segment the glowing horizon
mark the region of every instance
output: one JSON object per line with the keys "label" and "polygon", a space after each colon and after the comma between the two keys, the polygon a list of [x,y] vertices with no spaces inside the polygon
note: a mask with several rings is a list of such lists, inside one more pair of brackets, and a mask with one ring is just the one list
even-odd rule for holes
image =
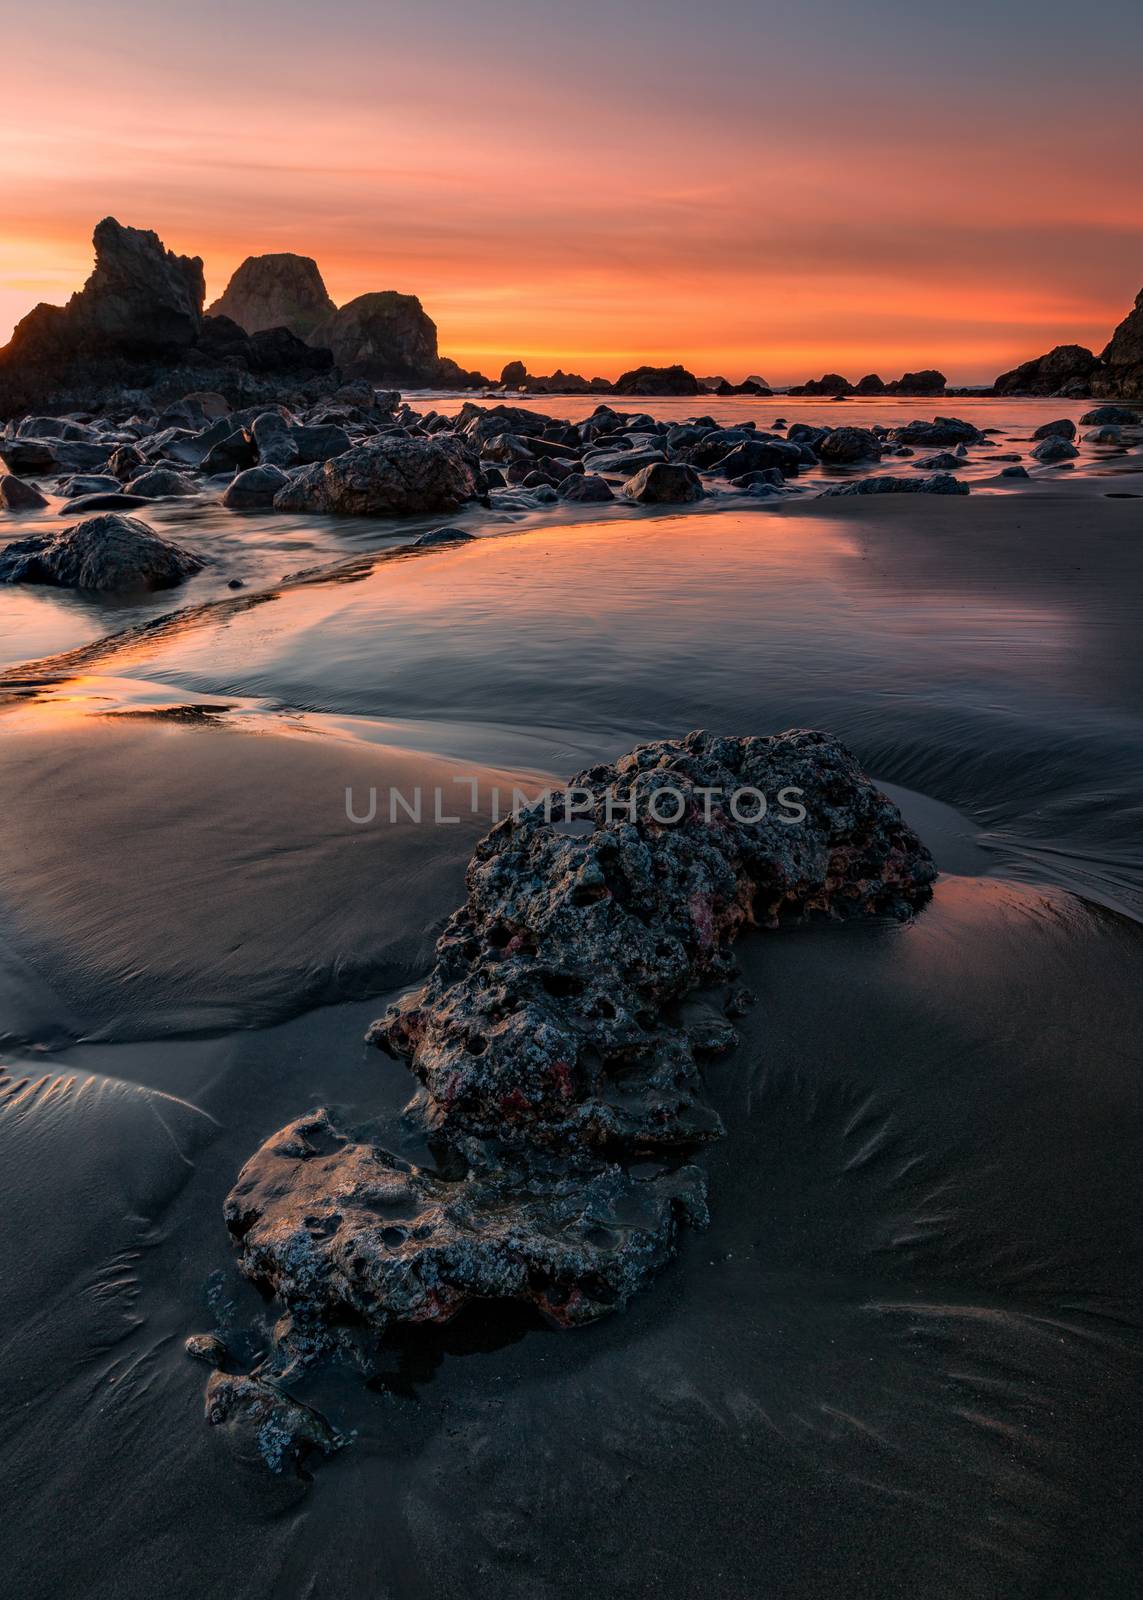
{"label": "glowing horizon", "polygon": [[[898,0],[870,0],[858,18],[843,0],[809,0],[795,12],[741,0],[713,0],[698,18],[679,0],[630,0],[619,16],[600,0],[583,0],[573,18],[550,0],[499,0],[494,13],[443,0],[381,10],[363,0],[328,0],[320,28],[297,0],[252,1],[237,15],[219,0],[201,0],[190,19],[180,7],[108,0],[95,38],[81,0],[47,0],[8,24],[6,58],[22,65],[0,108],[0,129],[11,147],[0,236],[0,342],[37,301],[64,302],[91,271],[91,228],[104,215],[157,231],[169,248],[204,257],[209,304],[244,257],[283,249],[314,257],[338,305],[372,288],[415,293],[437,325],[441,352],[495,377],[506,360],[609,377],[636,363],[680,361],[701,376],[758,373],[779,385],[838,370],[851,379],[936,365],[955,383],[981,383],[1060,342],[1102,349],[1143,282],[1143,230],[1132,52],[1075,37],[1059,0],[1015,0],[1003,13],[969,0],[953,16],[918,18]],[[1045,104],[1099,106],[1099,115],[1041,137]],[[1143,13],[1111,0],[1100,25],[1143,43]]]}

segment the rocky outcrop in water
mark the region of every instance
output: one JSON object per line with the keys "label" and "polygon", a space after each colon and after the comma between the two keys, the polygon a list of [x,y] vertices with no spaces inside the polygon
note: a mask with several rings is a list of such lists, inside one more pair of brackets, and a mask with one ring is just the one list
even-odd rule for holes
{"label": "rocky outcrop in water", "polygon": [[210,316],[226,316],[250,334],[282,326],[303,340],[309,338],[319,324],[337,310],[327,292],[316,262],[311,258],[290,253],[276,253],[247,258],[233,274],[223,294],[207,309]]}
{"label": "rocky outcrop in water", "polygon": [[94,229],[95,267],[86,284],[64,307],[41,305],[23,319],[0,354],[0,418],[35,409],[97,410],[130,391],[154,391],[169,398],[196,390],[210,390],[233,399],[316,383],[333,368],[330,353],[310,349],[282,328],[251,336],[226,318],[203,317],[204,284],[201,259],[169,252],[153,232],[127,227],[108,217]]}
{"label": "rocky outcrop in water", "polygon": [[54,534],[37,535],[10,544],[0,554],[0,583],[24,583],[116,593],[169,589],[202,569],[204,562],[192,552],[157,535],[146,523],[131,517],[109,514],[92,517]]}
{"label": "rocky outcrop in water", "polygon": [[737,985],[731,945],[746,927],[775,928],[811,915],[908,917],[928,896],[936,873],[928,852],[841,745],[819,732],[792,732],[769,738],[719,738],[700,733],[644,746],[499,823],[478,847],[468,868],[466,901],[442,933],[430,981],[395,1005],[370,1033],[373,1044],[408,1064],[420,1087],[405,1115],[423,1127],[437,1156],[435,1169],[415,1166],[317,1109],[274,1135],[246,1164],[224,1207],[242,1271],[278,1297],[286,1308],[273,1347],[252,1377],[273,1394],[302,1366],[334,1347],[346,1320],[381,1334],[396,1323],[443,1323],[472,1300],[524,1300],[558,1326],[580,1326],[623,1306],[671,1258],[680,1227],[706,1219],[702,1171],[679,1157],[724,1132],[704,1096],[701,1064],[734,1045],[733,1017],[750,999]]}
{"label": "rocky outcrop in water", "polygon": [[698,379],[683,366],[677,364],[666,367],[642,366],[623,373],[612,386],[612,392],[617,395],[680,396],[693,396],[703,392]]}
{"label": "rocky outcrop in water", "polygon": [[800,385],[791,387],[789,391],[790,395],[822,396],[833,397],[850,395],[853,391],[853,385],[840,374],[826,373],[822,378],[808,381]]}
{"label": "rocky outcrop in water", "polygon": [[914,397],[940,395],[944,393],[947,381],[945,375],[937,369],[925,369],[915,372],[906,372],[902,377],[887,384],[885,392]]}
{"label": "rocky outcrop in water", "polygon": [[998,396],[1025,394],[1037,396],[1059,395],[1065,391],[1070,395],[1081,396],[1088,394],[1094,374],[1099,366],[1099,360],[1092,351],[1077,345],[1062,345],[1054,348],[1045,355],[1023,363],[995,380],[993,391]]}
{"label": "rocky outcrop in water", "polygon": [[455,362],[438,355],[436,325],[425,312],[418,297],[388,290],[363,294],[324,318],[312,332],[311,343],[329,346],[343,376],[403,387],[484,387],[490,381],[481,374],[463,371]]}
{"label": "rocky outcrop in water", "polygon": [[1116,328],[1111,340],[1102,353],[1102,367],[1092,378],[1091,393],[1097,397],[1116,397],[1131,400],[1143,401],[1143,289],[1136,298],[1133,309]]}
{"label": "rocky outcrop in water", "polygon": [[541,376],[530,373],[523,361],[517,360],[505,364],[499,379],[501,387],[517,391],[540,394],[570,394],[600,392],[611,392],[612,385],[607,379],[596,377],[589,379],[575,373],[566,372],[558,368],[551,375]]}

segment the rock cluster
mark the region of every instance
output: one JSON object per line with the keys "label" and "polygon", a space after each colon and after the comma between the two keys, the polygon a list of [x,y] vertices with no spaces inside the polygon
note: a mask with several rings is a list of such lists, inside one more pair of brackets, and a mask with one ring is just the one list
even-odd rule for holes
{"label": "rock cluster", "polygon": [[1099,359],[1089,350],[1079,345],[1060,345],[1041,357],[1025,362],[1016,368],[999,376],[995,381],[993,392],[999,396],[1022,394],[1041,396],[1089,394],[1092,377],[1099,365]]}
{"label": "rock cluster", "polygon": [[275,1393],[287,1376],[337,1342],[337,1327],[350,1319],[380,1335],[395,1323],[444,1322],[473,1299],[525,1300],[558,1326],[582,1325],[622,1306],[671,1258],[680,1226],[706,1219],[704,1176],[684,1156],[724,1130],[704,1096],[701,1064],[736,1042],[732,1020],[750,1000],[736,983],[731,946],[744,927],[774,928],[812,915],[908,917],[928,896],[936,874],[929,853],[842,746],[822,733],[795,731],[768,738],[719,738],[698,733],[641,747],[498,824],[477,848],[467,873],[467,897],[442,934],[430,980],[373,1026],[371,1042],[407,1063],[421,1087],[405,1114],[423,1127],[437,1156],[434,1170],[416,1167],[317,1109],[274,1135],[246,1164],[224,1207],[242,1271],[278,1296],[286,1308],[275,1343],[253,1380]]}
{"label": "rock cluster", "polygon": [[94,229],[95,267],[86,284],[64,307],[39,305],[18,324],[8,345],[0,351],[0,417],[34,409],[98,409],[128,391],[155,390],[173,397],[196,389],[218,391],[233,401],[277,394],[290,387],[330,388],[332,359],[328,352],[309,348],[282,327],[251,336],[229,318],[203,316],[204,283],[201,259],[174,255],[152,232],[126,227],[107,217]]}
{"label": "rock cluster", "polygon": [[789,390],[790,394],[840,398],[852,395],[869,395],[892,394],[915,397],[939,395],[944,393],[947,381],[944,374],[935,369],[926,369],[921,371],[905,373],[901,378],[886,383],[877,374],[868,374],[855,385],[838,373],[829,373],[818,379],[812,379]]}
{"label": "rock cluster", "polygon": [[[157,407],[149,394],[130,390],[100,414],[28,415],[13,421],[0,437],[0,458],[7,470],[0,487],[0,507],[5,513],[30,512],[48,505],[46,487],[61,498],[60,515],[132,511],[157,501],[209,495],[232,511],[390,517],[453,512],[474,501],[516,512],[555,504],[671,506],[729,494],[766,502],[797,492],[791,480],[820,465],[832,478],[873,468],[886,456],[912,456],[914,443],[943,451],[917,460],[906,492],[967,493],[967,486],[945,480],[968,463],[968,450],[991,442],[957,417],[865,429],[796,423],[783,434],[759,429],[752,420],[728,427],[702,414],[676,423],[602,404],[576,424],[519,405],[464,403],[454,416],[401,404],[400,395],[360,380],[315,399],[296,393],[233,409],[221,393],[199,390]],[[67,582],[75,563],[34,561],[9,562],[5,580]],[[876,486],[847,492],[884,494],[901,480],[878,477]],[[145,563],[129,586],[148,587],[155,581]],[[126,581],[127,567],[119,559],[108,568]]]}

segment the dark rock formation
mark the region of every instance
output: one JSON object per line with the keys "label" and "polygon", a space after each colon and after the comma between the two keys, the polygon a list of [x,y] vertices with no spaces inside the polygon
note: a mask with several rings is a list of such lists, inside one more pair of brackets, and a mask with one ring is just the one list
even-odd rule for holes
{"label": "dark rock formation", "polygon": [[826,396],[848,395],[853,392],[853,385],[841,375],[834,373],[828,373],[818,380],[809,380],[805,383],[791,388],[789,392],[793,395]]}
{"label": "dark rock formation", "polygon": [[623,485],[623,493],[628,499],[644,504],[680,504],[691,503],[702,498],[704,491],[697,472],[690,466],[684,463],[654,462],[642,468]]}
{"label": "dark rock formation", "polygon": [[0,555],[0,582],[36,584],[107,592],[169,589],[203,568],[204,562],[195,554],[158,536],[147,524],[130,517],[112,514],[92,517],[55,534],[38,535],[8,545]]}
{"label": "dark rock formation", "polygon": [[237,473],[223,494],[222,504],[229,509],[266,509],[272,506],[277,494],[288,487],[290,481],[285,472],[273,464],[261,464]]}
{"label": "dark rock formation", "polygon": [[1059,437],[1069,440],[1074,440],[1077,433],[1076,425],[1071,419],[1063,418],[1042,424],[1035,429],[1032,436],[1036,441],[1052,437]]}
{"label": "dark rock formation", "polygon": [[0,353],[0,417],[38,408],[96,410],[128,391],[150,390],[169,398],[201,390],[231,401],[286,382],[300,386],[318,379],[333,366],[330,354],[308,349],[283,328],[251,336],[226,317],[202,317],[204,289],[201,260],[168,252],[154,233],[126,227],[108,217],[95,228],[96,266],[84,287],[63,307],[40,305],[18,325],[9,344]]}
{"label": "dark rock formation", "polygon": [[325,318],[312,333],[313,343],[330,347],[342,375],[402,386],[426,386],[438,380],[437,328],[416,297],[387,290],[361,295]]}
{"label": "dark rock formation", "polygon": [[898,444],[915,445],[926,447],[943,447],[974,443],[979,444],[984,437],[975,426],[961,419],[937,416],[932,422],[918,420],[907,423],[893,430],[891,434],[892,440]]}
{"label": "dark rock formation", "polygon": [[997,378],[992,391],[999,396],[1019,394],[1050,396],[1077,382],[1086,394],[1099,364],[1099,359],[1089,350],[1079,345],[1061,345],[1042,356],[1026,362]]}
{"label": "dark rock formation", "polygon": [[816,452],[820,460],[827,464],[853,464],[868,460],[880,460],[884,447],[881,440],[869,430],[845,427],[831,430],[816,444]]}
{"label": "dark rock formation", "polygon": [[1120,405],[1101,405],[1080,415],[1080,424],[1084,426],[1138,426],[1143,420],[1143,412]]}
{"label": "dark rock formation", "polygon": [[615,497],[612,490],[602,475],[573,473],[562,480],[559,486],[559,494],[562,499],[579,503],[603,503],[612,501]]}
{"label": "dark rock formation", "polygon": [[1069,439],[1054,434],[1044,438],[1030,452],[1032,457],[1045,465],[1073,459],[1079,455],[1079,451]]}
{"label": "dark rock formation", "polygon": [[1103,366],[1092,378],[1091,395],[1143,401],[1143,290],[1140,290],[1133,309],[1117,327],[1101,358]]}
{"label": "dark rock formation", "polygon": [[696,377],[681,365],[676,364],[665,368],[642,366],[622,374],[612,387],[616,395],[681,396],[693,396],[703,392]]}
{"label": "dark rock formation", "polygon": [[886,385],[878,374],[869,374],[861,377],[853,392],[858,395],[878,395],[886,392]]}
{"label": "dark rock formation", "polygon": [[[314,1110],[274,1135],[246,1164],[224,1207],[242,1271],[285,1303],[273,1346],[251,1380],[210,1378],[208,1408],[220,1395],[258,1402],[273,1421],[279,1466],[293,1443],[320,1443],[308,1415],[292,1416],[281,1385],[336,1342],[338,1326],[349,1321],[381,1334],[397,1323],[443,1323],[476,1298],[527,1301],[557,1326],[578,1326],[620,1308],[671,1258],[681,1224],[705,1222],[704,1176],[679,1154],[722,1134],[721,1120],[705,1100],[699,1059],[724,1053],[736,1040],[731,1021],[750,999],[734,982],[733,942],[740,930],[820,915],[906,917],[928,897],[936,874],[929,853],[843,747],[819,732],[791,732],[771,738],[716,738],[700,733],[643,747],[498,824],[477,848],[467,873],[467,899],[442,933],[431,978],[373,1026],[371,1042],[408,1063],[421,1088],[406,1113],[428,1133],[438,1166],[426,1171]],[[721,1001],[721,1011],[687,998],[700,983]]]}
{"label": "dark rock formation", "polygon": [[126,486],[126,493],[150,499],[192,496],[199,492],[199,486],[182,474],[169,467],[153,467],[129,481]]}
{"label": "dark rock formation", "polygon": [[337,310],[327,292],[316,262],[311,258],[290,253],[276,253],[247,258],[233,274],[223,294],[208,309],[208,315],[229,317],[249,334],[282,326],[301,339],[308,339],[319,324]]}
{"label": "dark rock formation", "polygon": [[943,394],[946,386],[946,379],[944,374],[935,369],[925,369],[918,372],[908,373],[886,385],[886,392],[908,396],[923,396]]}
{"label": "dark rock formation", "polygon": [[823,495],[829,497],[913,493],[956,495],[965,495],[969,493],[969,486],[946,473],[909,479],[893,475],[878,476],[832,485],[823,490]]}
{"label": "dark rock formation", "polygon": [[476,461],[455,437],[429,439],[381,435],[338,456],[298,470],[273,501],[278,510],[386,517],[452,511],[479,496]]}
{"label": "dark rock formation", "polygon": [[72,296],[65,308],[41,304],[18,324],[3,359],[44,364],[110,355],[129,357],[176,351],[193,346],[200,331],[204,284],[201,258],[179,256],[167,250],[154,232],[126,227],[107,217],[94,228],[95,266],[83,289]]}

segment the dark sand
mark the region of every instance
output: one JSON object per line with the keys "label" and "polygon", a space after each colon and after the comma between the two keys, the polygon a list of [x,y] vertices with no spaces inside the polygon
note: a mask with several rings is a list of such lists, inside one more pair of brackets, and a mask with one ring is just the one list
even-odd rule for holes
{"label": "dark sand", "polygon": [[[0,723],[2,1000],[8,1043],[0,1086],[5,1305],[1,1373],[6,1590],[23,1597],[561,1596],[599,1589],[615,1595],[1112,1597],[1134,1592],[1140,1549],[1143,946],[1140,836],[1143,501],[1111,500],[1079,478],[1064,489],[936,502],[878,500],[534,530],[193,616],[142,641],[25,675]],[[240,1459],[200,1418],[204,1371],[182,1355],[185,1335],[217,1325],[249,1359],[275,1312],[233,1273],[220,1205],[242,1162],[274,1128],[319,1102],[377,1122],[383,1141],[417,1156],[398,1120],[409,1076],[360,1042],[388,992],[419,976],[481,824],[356,828],[344,818],[344,788],[558,772],[691,725],[764,733],[797,722],[832,727],[892,791],[946,869],[933,903],[911,926],[813,929],[745,939],[740,957],[758,1000],[737,1051],[708,1074],[729,1137],[707,1154],[714,1223],[622,1317],[562,1335],[501,1312],[404,1339],[375,1355],[375,1378],[328,1368],[300,1391],[356,1439],[306,1483]]]}

